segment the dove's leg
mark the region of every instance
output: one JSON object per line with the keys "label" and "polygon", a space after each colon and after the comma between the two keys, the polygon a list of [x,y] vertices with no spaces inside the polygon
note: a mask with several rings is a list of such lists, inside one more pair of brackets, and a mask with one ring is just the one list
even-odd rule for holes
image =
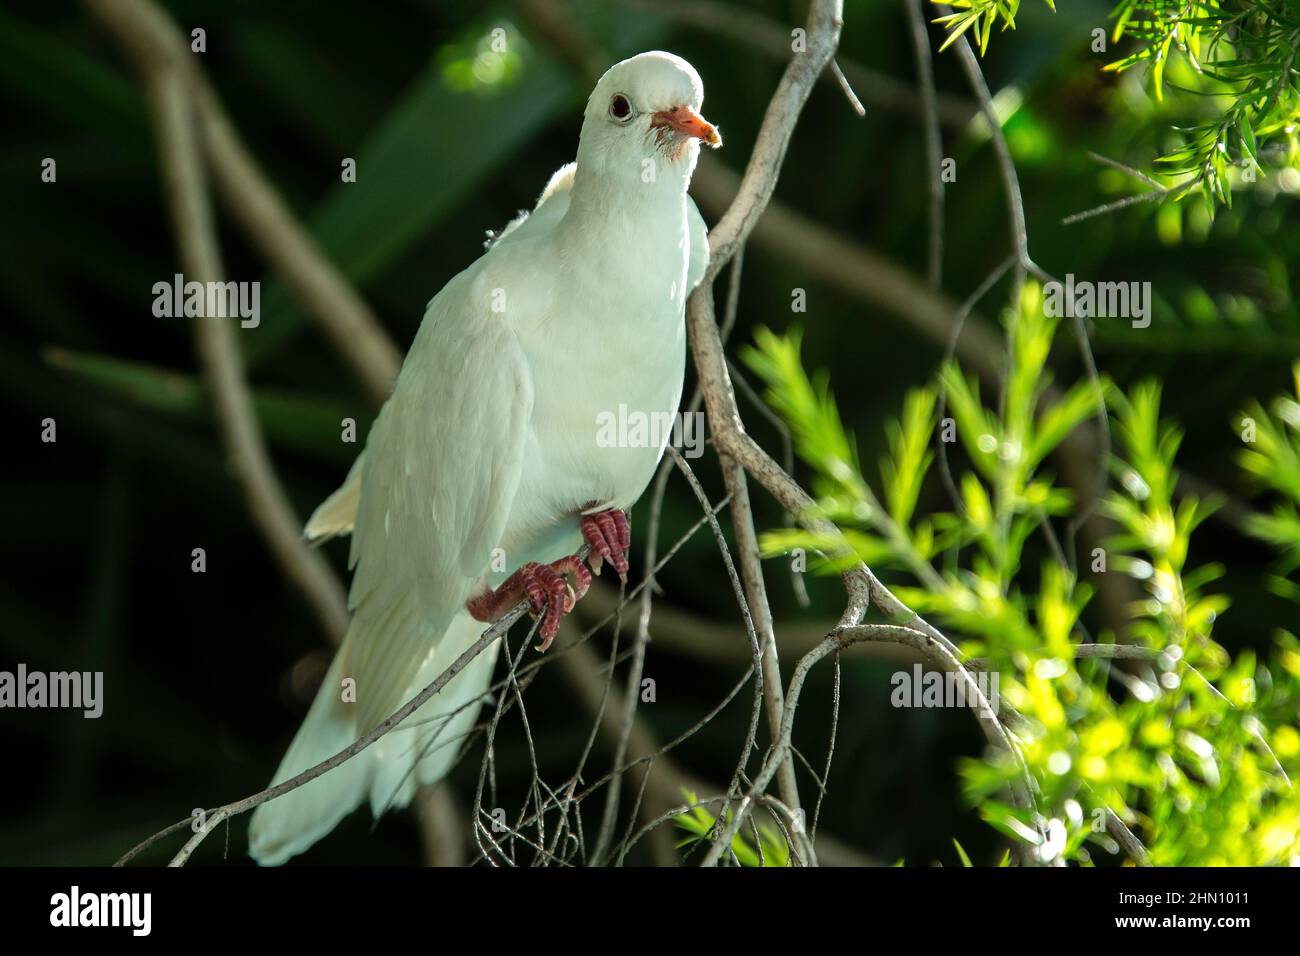
{"label": "dove's leg", "polygon": [[[484,623],[493,623],[522,600],[527,600],[532,614],[542,618],[539,631],[542,641],[537,650],[545,651],[556,635],[561,619],[571,611],[576,601],[586,593],[591,581],[591,573],[576,556],[568,556],[550,564],[530,562],[522,566],[495,590],[489,589],[466,601],[466,608],[475,619]],[[572,575],[572,585],[565,575]]]}
{"label": "dove's leg", "polygon": [[629,566],[627,555],[631,542],[630,525],[626,513],[618,508],[582,516],[580,526],[584,538],[591,548],[590,558],[593,570],[599,573],[602,559],[608,561],[625,582]]}

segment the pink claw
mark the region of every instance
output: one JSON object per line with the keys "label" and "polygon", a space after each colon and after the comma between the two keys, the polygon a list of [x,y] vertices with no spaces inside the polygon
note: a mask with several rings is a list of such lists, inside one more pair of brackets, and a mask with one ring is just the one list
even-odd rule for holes
{"label": "pink claw", "polygon": [[[523,565],[497,589],[485,591],[467,601],[466,608],[476,620],[486,623],[494,622],[522,599],[527,599],[532,615],[542,618],[538,629],[542,639],[537,649],[544,652],[551,644],[558,631],[561,619],[572,610],[577,600],[587,592],[591,582],[591,573],[577,557],[571,555],[550,564],[530,563]],[[572,577],[572,585],[566,576]]]}
{"label": "pink claw", "polygon": [[627,553],[631,543],[630,523],[625,512],[619,509],[613,509],[582,516],[580,526],[585,539],[592,549],[590,559],[593,570],[598,574],[603,560],[607,560],[615,569],[622,581],[626,581],[629,568]]}

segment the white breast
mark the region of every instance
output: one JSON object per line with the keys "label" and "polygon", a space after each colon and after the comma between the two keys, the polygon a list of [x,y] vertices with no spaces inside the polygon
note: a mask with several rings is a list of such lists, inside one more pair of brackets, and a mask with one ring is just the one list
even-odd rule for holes
{"label": "white breast", "polygon": [[[685,203],[662,223],[640,224],[624,236],[615,231],[597,259],[577,259],[563,252],[552,261],[548,252],[532,258],[532,267],[557,269],[555,286],[567,290],[565,300],[551,302],[544,319],[517,327],[520,343],[531,364],[536,398],[529,434],[529,459],[503,546],[536,552],[542,539],[557,558],[577,545],[577,512],[589,506],[630,508],[650,482],[667,442],[671,439],[682,392],[686,355],[684,313],[690,246]],[[501,249],[502,254],[530,255],[529,243],[521,241],[515,249]],[[656,255],[644,255],[648,238],[652,238]]]}

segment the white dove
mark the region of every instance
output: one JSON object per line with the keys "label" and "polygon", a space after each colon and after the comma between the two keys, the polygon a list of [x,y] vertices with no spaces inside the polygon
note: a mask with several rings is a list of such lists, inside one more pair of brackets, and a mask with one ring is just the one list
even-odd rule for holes
{"label": "white dove", "polygon": [[[611,447],[597,436],[599,417],[621,411],[659,422],[679,408],[685,367],[684,299],[702,277],[708,258],[706,227],[687,190],[702,142],[717,147],[721,137],[701,116],[702,82],[690,63],[672,54],[650,51],[615,64],[600,78],[586,106],[576,161],[555,172],[531,214],[523,213],[432,299],[393,389],[344,485],[316,509],[305,530],[312,541],[352,532],[351,627],[272,783],[279,783],[336,754],[416,695],[476,640],[487,624],[524,599],[538,618],[543,651],[591,577],[575,553],[585,538],[596,572],[605,560],[625,577],[630,536],[626,512],[647,488],[668,437],[638,447]],[[250,822],[250,853],[260,864],[277,865],[313,845],[368,796],[373,815],[409,802],[416,788],[445,775],[486,697],[499,644],[492,644],[401,726],[332,771],[258,808]]]}

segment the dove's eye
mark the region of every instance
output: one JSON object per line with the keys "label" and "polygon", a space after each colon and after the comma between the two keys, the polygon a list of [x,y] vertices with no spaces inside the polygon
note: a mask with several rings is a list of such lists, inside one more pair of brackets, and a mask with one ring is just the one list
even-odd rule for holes
{"label": "dove's eye", "polygon": [[611,117],[620,121],[624,121],[628,119],[632,112],[632,107],[627,97],[620,93],[614,95],[611,100],[609,110]]}

